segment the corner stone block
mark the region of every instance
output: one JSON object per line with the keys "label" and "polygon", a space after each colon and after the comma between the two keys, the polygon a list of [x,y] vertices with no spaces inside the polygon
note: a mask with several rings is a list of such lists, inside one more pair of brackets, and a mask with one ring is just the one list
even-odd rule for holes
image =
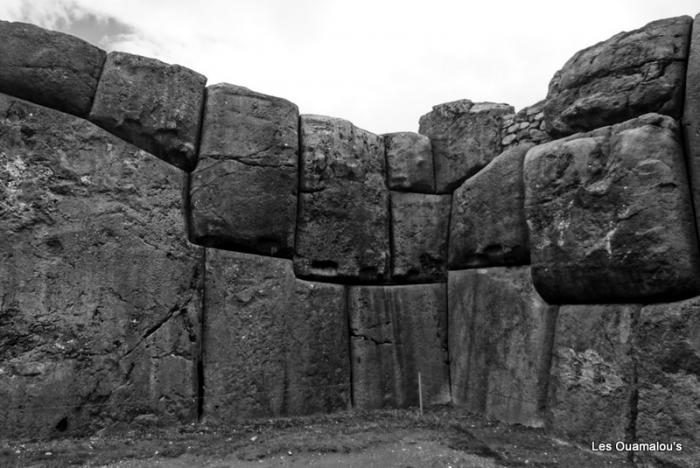
{"label": "corner stone block", "polygon": [[620,33],[604,41],[576,53],[551,80],[544,110],[545,122],[552,133],[559,136],[585,131],[617,123],[651,112],[669,115],[680,119],[683,108],[683,94],[689,38],[692,19],[686,15],[652,22],[634,31]]}
{"label": "corner stone block", "polygon": [[352,364],[353,400],[355,408],[366,409],[413,406],[418,404],[418,373],[421,374],[423,400],[427,404],[449,403],[449,370],[447,360],[445,283],[439,284],[400,286],[363,286],[349,287],[349,304]]}
{"label": "corner stone block", "polygon": [[451,195],[435,195],[415,193],[391,192],[393,249],[392,256],[392,278],[415,282],[446,281],[447,235],[451,202]]}
{"label": "corner stone block", "polygon": [[0,21],[0,92],[15,96],[45,106],[85,118],[89,113],[105,58],[105,52],[78,38],[70,35],[46,30],[30,24]]}
{"label": "corner stone block", "polygon": [[548,378],[557,308],[546,304],[534,290],[528,267],[495,268],[453,271],[448,271],[448,317],[450,369],[453,403],[465,407],[470,411],[505,422],[537,427],[544,426],[544,408],[546,403]]}
{"label": "corner stone block", "polygon": [[419,133],[429,137],[432,145],[435,171],[435,188],[437,193],[450,193],[465,180],[480,170],[501,152],[502,129],[504,118],[514,113],[514,107],[505,104],[487,103],[474,103],[467,99],[434,106],[432,111],[420,118]]}
{"label": "corner stone block", "polygon": [[411,132],[382,134],[386,148],[387,172],[387,183],[390,190],[430,193],[435,193],[433,158],[430,139],[426,136]]}
{"label": "corner stone block", "polygon": [[296,223],[298,173],[298,107],[287,100],[258,93],[245,88],[227,84],[208,86],[198,166],[189,176],[189,213],[190,238],[193,243],[214,247],[273,256],[292,258]]}
{"label": "corner stone block", "polygon": [[206,249],[206,296],[203,344],[204,394],[203,416],[208,420],[229,422],[244,418],[307,414],[348,409],[350,402],[350,368],[348,324],[344,286],[309,282],[295,279],[290,260],[238,253],[215,249]]}
{"label": "corner stone block", "polygon": [[635,372],[633,352],[633,342],[640,306],[634,305],[568,305],[559,307],[553,351],[548,404],[548,428],[558,434],[589,444],[593,441],[629,441],[628,428],[633,417],[632,395],[635,390]]}
{"label": "corner stone block", "polygon": [[89,120],[119,137],[185,171],[193,170],[197,162],[198,137],[204,100],[206,77],[180,65],[170,65],[154,59],[121,52],[111,52],[107,56],[89,116]]}
{"label": "corner stone block", "polygon": [[523,162],[525,154],[532,144],[523,144],[509,149],[492,160],[487,166],[474,176],[466,181],[454,192],[450,222],[450,232],[448,265],[450,269],[459,269],[492,266],[520,265],[529,263],[529,252],[528,235],[524,212]]}
{"label": "corner stone block", "polygon": [[301,191],[294,262],[295,273],[300,277],[375,282],[386,278],[389,273],[389,193],[385,184],[385,165],[384,144],[381,137],[356,127],[346,120],[314,115],[302,115],[300,119]]}
{"label": "corner stone block", "polygon": [[688,57],[687,72],[685,83],[685,101],[682,120],[684,128],[685,147],[692,193],[695,208],[696,222],[700,233],[700,13],[695,18],[692,29],[692,35]]}
{"label": "corner stone block", "polygon": [[647,456],[653,456],[667,462],[668,466],[695,467],[700,459],[700,296],[687,300],[673,303],[649,305],[642,308],[636,345],[638,364],[638,402],[636,426],[637,441],[642,442],[682,443],[683,451],[646,452]]}
{"label": "corner stone block", "polygon": [[649,114],[623,123],[533,147],[525,158],[525,208],[529,232],[534,281],[539,292],[549,303],[632,303],[682,299],[698,293],[700,271],[694,221],[678,125],[672,118],[655,114]]}

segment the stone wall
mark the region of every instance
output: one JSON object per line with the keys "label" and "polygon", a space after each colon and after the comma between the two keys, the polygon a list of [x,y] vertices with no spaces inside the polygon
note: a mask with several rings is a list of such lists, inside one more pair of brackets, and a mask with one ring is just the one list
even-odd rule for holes
{"label": "stone wall", "polygon": [[0,179],[0,227],[5,241],[0,247],[0,413],[9,421],[1,435],[17,436],[82,430],[116,422],[214,420],[416,405],[419,372],[427,403],[451,402],[500,420],[538,426],[585,442],[596,436],[631,442],[682,441],[685,451],[643,455],[690,467],[700,454],[698,310],[700,263],[698,248],[700,123],[700,16],[658,20],[634,31],[621,33],[576,54],[553,76],[546,99],[517,112],[509,105],[464,99],[438,105],[420,119],[419,131],[376,135],[340,118],[303,114],[289,101],[230,84],[206,85],[206,77],[183,67],[120,52],[108,54],[76,38],[25,24],[0,22]]}

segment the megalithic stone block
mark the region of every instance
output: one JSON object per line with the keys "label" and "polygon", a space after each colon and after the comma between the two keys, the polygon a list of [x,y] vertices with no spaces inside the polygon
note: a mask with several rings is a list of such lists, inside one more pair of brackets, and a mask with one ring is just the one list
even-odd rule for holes
{"label": "megalithic stone block", "polygon": [[296,222],[298,173],[298,107],[287,100],[255,92],[245,88],[228,84],[217,84],[207,88],[207,94],[198,166],[189,176],[189,221],[191,241],[198,244],[252,253],[291,258],[293,253]]}
{"label": "megalithic stone block", "polygon": [[692,29],[692,35],[689,48],[686,79],[685,84],[685,98],[682,121],[684,129],[685,147],[695,211],[696,223],[700,233],[700,13],[695,18]]}
{"label": "megalithic stone block", "polygon": [[194,170],[197,160],[198,138],[204,100],[206,77],[194,71],[179,65],[170,65],[155,59],[121,52],[111,52],[107,56],[89,116],[89,120],[119,137],[186,171]]}
{"label": "megalithic stone block", "polygon": [[446,276],[447,239],[451,201],[451,195],[437,195],[403,192],[391,192],[392,248],[392,278],[403,281],[426,282],[445,281]]}
{"label": "megalithic stone block", "polygon": [[523,162],[526,152],[533,144],[521,144],[507,150],[495,158],[483,169],[474,176],[467,180],[454,192],[450,221],[449,258],[449,269],[459,269],[479,267],[528,264],[530,259],[527,228],[524,210]]}
{"label": "megalithic stone block", "polygon": [[505,104],[487,103],[474,103],[467,99],[434,106],[432,111],[420,118],[419,133],[430,137],[433,152],[435,173],[435,188],[438,193],[449,193],[459,186],[463,181],[477,172],[502,151],[503,125],[504,119],[514,113],[513,107]]}
{"label": "megalithic stone block", "polygon": [[548,379],[557,307],[546,304],[533,288],[529,267],[494,267],[496,268],[448,271],[448,316],[450,371],[453,403],[465,407],[473,412],[506,422],[538,427],[544,426]]}
{"label": "megalithic stone block", "polygon": [[302,115],[300,119],[301,191],[294,262],[295,271],[298,276],[312,278],[334,278],[355,281],[377,282],[389,275],[389,195],[385,183],[385,164],[384,145],[381,137],[356,127],[346,120],[316,115]]}
{"label": "megalithic stone block", "polygon": [[444,283],[403,286],[352,286],[348,292],[349,304],[352,364],[353,402],[356,408],[368,409],[415,406],[419,404],[418,385],[418,374],[421,373],[422,393],[424,404],[449,403],[449,372],[447,358],[446,288]]}
{"label": "megalithic stone block", "polygon": [[692,20],[688,15],[651,22],[643,27],[629,32],[622,32],[604,41],[576,53],[552,78],[544,107],[545,121],[549,130],[554,134],[561,136],[618,123],[651,112],[669,115],[680,119],[683,107],[683,94],[689,38]]}
{"label": "megalithic stone block", "polygon": [[0,21],[0,92],[15,96],[45,106],[82,117],[88,116],[105,58],[105,52],[78,38],[67,34],[46,30],[30,24],[15,22]]}
{"label": "megalithic stone block", "polygon": [[678,124],[668,116],[648,114],[627,122],[543,144],[530,149],[525,160],[526,215],[529,231],[534,282],[541,295],[550,303],[633,303],[679,299],[696,294],[700,288],[700,271],[695,226]]}
{"label": "megalithic stone block", "polygon": [[387,173],[387,183],[390,190],[429,193],[434,193],[435,189],[433,158],[430,139],[426,136],[411,132],[396,132],[382,135],[386,147]]}
{"label": "megalithic stone block", "polygon": [[547,428],[562,436],[588,444],[592,441],[629,441],[628,429],[636,411],[632,395],[636,391],[635,372],[634,342],[640,307],[636,305],[567,305],[559,307],[554,343],[547,409]]}
{"label": "megalithic stone block", "polygon": [[307,414],[347,409],[350,403],[350,369],[348,324],[345,286],[304,281],[294,278],[291,260],[244,254],[217,249],[206,249],[206,294],[203,342],[204,394],[203,416],[206,420],[230,422],[244,418]]}

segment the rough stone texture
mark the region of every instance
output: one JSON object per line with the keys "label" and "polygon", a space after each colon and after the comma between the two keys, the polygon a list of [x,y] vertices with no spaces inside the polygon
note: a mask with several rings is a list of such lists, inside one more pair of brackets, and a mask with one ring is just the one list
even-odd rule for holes
{"label": "rough stone texture", "polygon": [[552,140],[546,129],[543,110],[545,101],[543,100],[531,106],[523,108],[515,114],[504,117],[502,131],[503,136],[501,143],[504,149],[523,143],[540,144]]}
{"label": "rough stone texture", "polygon": [[447,240],[451,201],[451,195],[434,195],[414,193],[391,192],[392,217],[392,278],[420,282],[445,281],[447,249]]}
{"label": "rough stone texture", "polygon": [[450,269],[457,269],[488,266],[529,264],[528,234],[524,211],[523,165],[524,156],[532,144],[522,144],[509,149],[495,158],[481,171],[466,181],[454,192],[450,224],[449,251],[448,260]]}
{"label": "rough stone texture", "polygon": [[655,112],[681,118],[688,46],[692,18],[685,16],[651,22],[640,29],[629,32],[622,32],[604,41],[576,53],[551,80],[544,110],[544,117],[548,127],[555,134],[564,135],[593,129],[627,120],[645,113]]}
{"label": "rough stone texture", "polygon": [[680,299],[698,292],[698,251],[690,197],[677,122],[668,117],[652,113],[624,123],[569,137],[532,148],[525,158],[526,217],[529,229],[534,281],[541,295],[551,303],[629,303]]}
{"label": "rough stone texture", "polygon": [[296,217],[298,174],[298,108],[287,100],[258,93],[245,88],[227,84],[208,86],[198,166],[190,175],[189,193],[190,235],[194,243],[240,251],[291,258],[293,252]]}
{"label": "rough stone texture", "polygon": [[453,403],[467,407],[470,411],[503,421],[538,427],[543,426],[551,352],[557,308],[546,304],[534,290],[528,267],[495,267],[497,268],[448,271],[448,317],[450,369]]}
{"label": "rough stone texture", "polygon": [[107,56],[89,116],[89,120],[125,140],[186,171],[191,171],[197,163],[197,150],[201,116],[204,103],[206,77],[185,67],[167,64],[155,59],[119,52],[111,52]]}
{"label": "rough stone texture", "polygon": [[353,402],[356,408],[366,409],[413,406],[418,405],[418,372],[421,376],[424,404],[449,403],[449,371],[447,357],[447,344],[445,283],[430,285],[350,287],[348,298],[352,355]]}
{"label": "rough stone texture", "polygon": [[85,118],[89,112],[105,58],[105,52],[74,36],[46,30],[30,24],[0,21],[0,92],[15,96]]}
{"label": "rough stone texture", "polygon": [[234,421],[240,418],[306,414],[346,409],[350,402],[350,377],[349,336],[344,286],[309,282],[295,279],[291,261],[214,249],[206,249],[206,307],[203,342],[204,392],[203,416],[208,420]]}
{"label": "rough stone texture", "polygon": [[434,193],[435,187],[432,150],[430,140],[427,136],[411,132],[399,132],[382,135],[386,149],[387,173],[387,184],[390,190],[430,193]]}
{"label": "rough stone texture", "polygon": [[696,222],[700,233],[700,14],[695,17],[692,29],[692,34],[688,59],[686,80],[684,109],[682,118],[684,129],[685,147],[696,217]]}
{"label": "rough stone texture", "polygon": [[576,305],[559,307],[552,359],[551,376],[549,385],[548,426],[554,432],[588,445],[593,442],[629,441],[630,433],[628,427],[633,413],[632,396],[635,389],[635,372],[632,348],[635,327],[640,307],[635,305]]}
{"label": "rough stone texture", "polygon": [[300,119],[301,191],[294,262],[295,271],[298,276],[314,278],[333,278],[354,281],[378,281],[389,275],[389,198],[384,179],[384,146],[381,137],[355,127],[348,121],[324,116],[302,115]]}
{"label": "rough stone texture", "polygon": [[675,462],[674,466],[695,467],[700,459],[700,296],[681,302],[646,306],[642,309],[637,340],[638,378],[638,410],[636,424],[637,439],[641,442],[681,443],[683,447],[683,452],[657,452],[652,455],[663,460]]}
{"label": "rough stone texture", "polygon": [[420,118],[419,133],[430,137],[433,152],[435,172],[435,188],[438,193],[451,192],[464,181],[482,168],[501,152],[502,127],[504,118],[514,112],[514,108],[506,104],[484,103],[474,103],[467,99],[434,106],[432,111]]}
{"label": "rough stone texture", "polygon": [[83,120],[13,98],[0,96],[0,305],[0,431],[0,437],[44,437],[66,432],[93,431],[102,425],[143,421],[184,422],[196,420],[202,265],[202,250],[186,242],[180,204],[181,178],[179,171]]}

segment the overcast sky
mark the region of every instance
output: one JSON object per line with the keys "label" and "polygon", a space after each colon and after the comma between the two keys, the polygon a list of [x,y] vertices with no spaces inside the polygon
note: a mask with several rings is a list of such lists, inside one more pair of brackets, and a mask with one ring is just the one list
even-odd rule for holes
{"label": "overcast sky", "polygon": [[531,1],[369,0],[0,0],[0,19],[24,21],[77,35],[107,50],[121,50],[187,66],[207,76],[209,84],[228,82],[289,99],[298,105],[301,112],[343,117],[372,132],[416,131],[419,117],[439,103],[465,98],[475,101],[507,102],[519,109],[545,97],[550,76],[575,52],[621,31],[635,29],[654,19],[700,12],[699,0],[643,0]]}

